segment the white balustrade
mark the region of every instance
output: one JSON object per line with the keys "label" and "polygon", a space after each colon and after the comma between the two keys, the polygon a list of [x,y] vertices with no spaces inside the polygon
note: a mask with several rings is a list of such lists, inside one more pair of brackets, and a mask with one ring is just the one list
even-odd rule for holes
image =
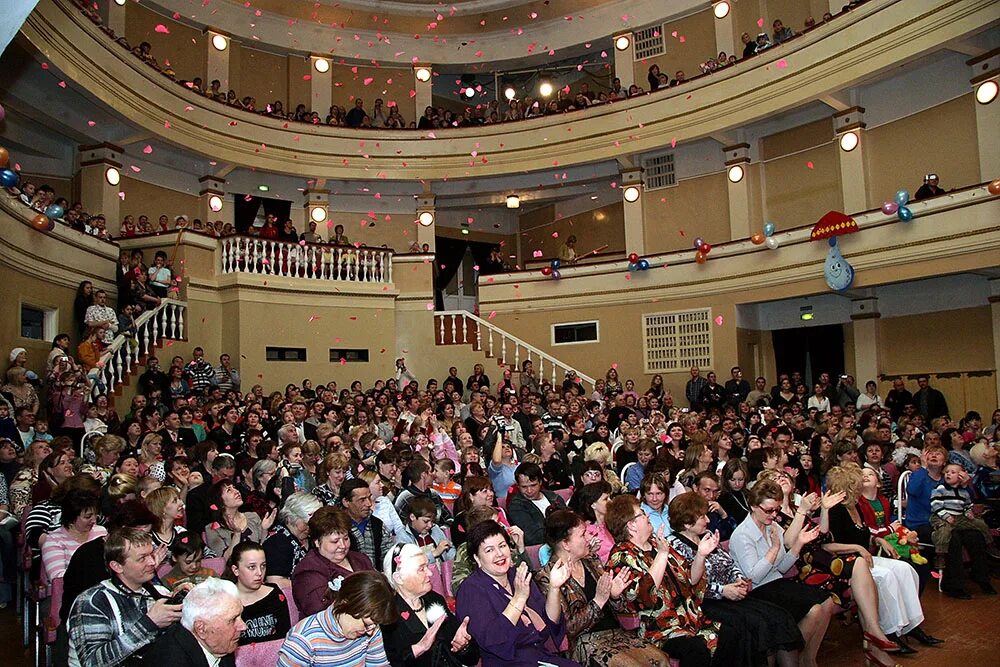
{"label": "white balustrade", "polygon": [[286,242],[239,236],[221,239],[221,273],[247,273],[273,276],[367,283],[391,283],[393,251],[388,249],[362,248]]}

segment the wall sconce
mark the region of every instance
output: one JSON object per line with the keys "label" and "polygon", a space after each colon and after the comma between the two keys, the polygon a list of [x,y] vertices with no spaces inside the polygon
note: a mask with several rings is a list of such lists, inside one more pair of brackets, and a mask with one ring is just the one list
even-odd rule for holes
{"label": "wall sconce", "polygon": [[976,89],[975,94],[977,102],[984,105],[988,104],[994,101],[1000,91],[997,80],[989,80],[980,84]]}
{"label": "wall sconce", "polygon": [[470,98],[470,99],[474,97],[476,93],[476,90],[472,87],[466,87],[463,92],[463,93],[466,98]]}
{"label": "wall sconce", "polygon": [[631,38],[627,35],[621,35],[615,38],[615,48],[620,51],[624,51],[628,49],[631,44]]}
{"label": "wall sconce", "polygon": [[330,62],[323,58],[314,58],[314,66],[317,72],[322,73],[327,73],[330,69]]}
{"label": "wall sconce", "polygon": [[420,212],[418,216],[418,221],[421,226],[427,227],[434,223],[434,216],[433,212],[425,210]]}
{"label": "wall sconce", "polygon": [[543,80],[539,86],[539,92],[541,96],[547,98],[551,96],[554,90],[553,85],[549,80]]}
{"label": "wall sconce", "polygon": [[218,195],[213,195],[209,198],[208,202],[210,210],[217,213],[222,210],[223,206],[223,199]]}
{"label": "wall sconce", "polygon": [[728,169],[727,176],[729,181],[733,183],[737,183],[741,181],[745,174],[743,167],[739,165],[733,165]]}
{"label": "wall sconce", "polygon": [[722,19],[726,17],[730,12],[730,3],[724,0],[713,5],[713,10],[714,16],[718,19]]}
{"label": "wall sconce", "polygon": [[640,195],[640,189],[636,186],[627,186],[623,191],[623,197],[626,202],[633,203],[639,199]]}
{"label": "wall sconce", "polygon": [[846,152],[852,151],[859,145],[860,139],[856,132],[847,132],[842,134],[839,141],[841,149]]}
{"label": "wall sconce", "polygon": [[224,35],[218,34],[214,34],[211,41],[214,48],[219,51],[224,51],[228,46],[229,40]]}
{"label": "wall sconce", "polygon": [[507,100],[513,100],[516,95],[516,91],[512,86],[507,86],[504,91],[504,95]]}
{"label": "wall sconce", "polygon": [[105,178],[108,184],[112,186],[118,186],[121,180],[121,176],[120,172],[117,168],[113,167],[108,167],[105,172]]}
{"label": "wall sconce", "polygon": [[314,206],[310,208],[310,219],[315,222],[318,223],[324,222],[327,219],[328,215],[327,209],[321,206]]}
{"label": "wall sconce", "polygon": [[426,82],[430,80],[431,76],[431,70],[426,67],[418,67],[415,71],[415,76],[418,81],[422,82]]}
{"label": "wall sconce", "polygon": [[506,207],[509,209],[517,209],[520,207],[520,203],[519,196],[511,194],[506,197]]}

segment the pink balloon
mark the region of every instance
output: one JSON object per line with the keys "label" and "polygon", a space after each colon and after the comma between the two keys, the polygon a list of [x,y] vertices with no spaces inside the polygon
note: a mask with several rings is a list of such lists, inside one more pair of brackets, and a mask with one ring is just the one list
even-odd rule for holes
{"label": "pink balloon", "polygon": [[898,208],[898,204],[893,201],[887,201],[883,203],[881,208],[882,212],[886,215],[893,215],[897,212]]}
{"label": "pink balloon", "polygon": [[3,121],[5,117],[5,109],[1,104],[0,106],[0,121]]}

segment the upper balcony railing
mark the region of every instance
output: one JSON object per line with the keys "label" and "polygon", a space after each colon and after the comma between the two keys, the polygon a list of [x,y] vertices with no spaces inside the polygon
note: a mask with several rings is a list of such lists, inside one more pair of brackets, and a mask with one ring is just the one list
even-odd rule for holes
{"label": "upper balcony railing", "polygon": [[392,283],[392,267],[393,251],[389,249],[282,242],[241,236],[234,236],[220,239],[221,253],[221,274],[242,273],[283,277],[367,283]]}

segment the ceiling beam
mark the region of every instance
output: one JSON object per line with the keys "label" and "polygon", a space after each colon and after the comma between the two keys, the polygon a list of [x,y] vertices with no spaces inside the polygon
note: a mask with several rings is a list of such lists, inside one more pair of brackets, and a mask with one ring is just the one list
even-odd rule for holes
{"label": "ceiling beam", "polygon": [[156,138],[153,133],[146,131],[142,131],[124,137],[115,141],[116,144],[123,147],[143,141],[144,141]]}
{"label": "ceiling beam", "polygon": [[224,179],[238,167],[233,164],[227,164],[227,165],[219,169],[215,172],[214,176],[219,179]]}
{"label": "ceiling beam", "polygon": [[977,57],[982,55],[987,52],[987,50],[972,44],[966,41],[958,40],[944,45],[946,49],[969,57]]}
{"label": "ceiling beam", "polygon": [[844,111],[853,106],[849,101],[842,100],[842,96],[832,93],[819,98],[820,101],[830,107],[835,111],[840,112]]}
{"label": "ceiling beam", "polygon": [[740,142],[736,136],[725,132],[719,132],[709,135],[710,138],[717,142],[722,146],[734,146]]}

